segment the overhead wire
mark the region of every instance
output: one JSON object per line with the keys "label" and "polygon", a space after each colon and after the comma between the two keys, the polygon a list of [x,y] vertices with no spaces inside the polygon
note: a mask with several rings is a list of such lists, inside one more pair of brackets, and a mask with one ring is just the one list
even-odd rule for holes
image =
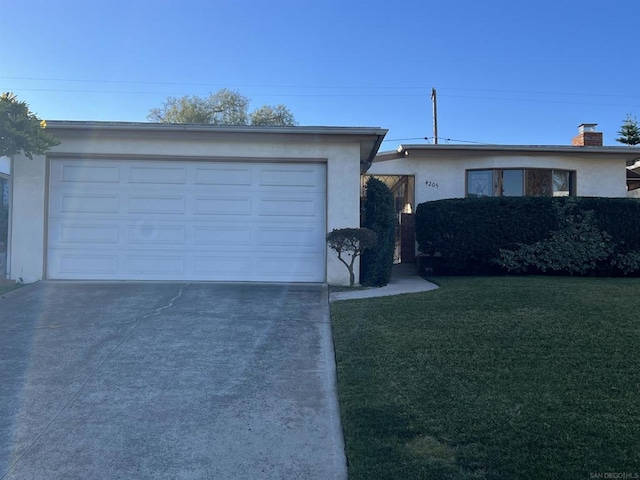
{"label": "overhead wire", "polygon": [[[428,89],[423,86],[400,85],[396,86],[382,85],[363,86],[347,85],[312,85],[242,84],[234,84],[231,88],[290,89],[313,89],[317,92],[299,93],[274,93],[263,92],[252,95],[257,96],[265,96],[276,95],[280,97],[418,97],[428,95]],[[90,84],[119,85],[148,85],[192,87],[223,87],[223,84],[204,82],[177,82],[126,80],[98,80],[88,79],[6,76],[0,76],[0,81],[19,81],[66,82]],[[625,95],[613,93],[585,92],[547,92],[536,90],[489,89],[456,87],[440,87],[439,91],[468,92],[487,92],[505,95],[516,94],[520,95],[575,96],[586,97],[639,99],[640,95]],[[185,95],[185,91],[161,91],[135,90],[89,89],[24,86],[13,87],[4,85],[2,90],[73,93],[109,94],[158,95]],[[536,103],[636,107],[640,105],[583,101],[577,101],[547,98],[521,98],[487,95],[464,95],[441,92],[440,97],[487,100],[507,102],[532,102]],[[377,90],[387,91],[395,89],[395,93],[371,92]],[[347,90],[349,93],[337,92],[330,92],[330,90]]]}
{"label": "overhead wire", "polygon": [[[7,76],[0,75],[0,90],[16,91],[56,92],[65,93],[154,95],[183,96],[186,92],[167,92],[142,89],[134,91],[113,89],[97,89],[59,88],[28,86],[14,88],[1,84],[13,81],[28,82],[63,82],[99,85],[118,85],[198,87],[224,88],[223,84],[204,82],[186,82],[127,80],[96,80],[92,79]],[[401,85],[397,86],[381,85],[372,86],[338,85],[287,85],[265,84],[234,84],[230,88],[293,89],[317,90],[315,92],[293,93],[280,93],[276,92],[250,93],[254,97],[373,97],[428,97],[429,89],[422,86]],[[507,95],[560,96],[588,98],[613,98],[639,99],[640,95],[623,95],[614,93],[584,92],[548,92],[536,90],[519,90],[452,87],[439,87],[438,91],[453,92],[484,92],[500,95],[468,95],[453,93],[440,93],[439,97],[484,100],[516,103],[520,102],[558,104],[611,106],[633,108],[640,108],[640,105],[568,100],[553,98],[520,98]],[[383,143],[420,140],[437,143],[435,137],[414,137],[397,139],[385,139]],[[438,137],[437,141],[476,144],[487,144],[484,142]],[[334,92],[330,90],[345,90],[349,92]],[[389,94],[388,90],[396,90]]]}

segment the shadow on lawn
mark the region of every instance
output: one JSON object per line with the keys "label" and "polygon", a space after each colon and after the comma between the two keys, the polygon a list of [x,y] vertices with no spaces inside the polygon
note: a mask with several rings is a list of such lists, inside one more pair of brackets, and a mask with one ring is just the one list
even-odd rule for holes
{"label": "shadow on lawn", "polygon": [[[366,450],[360,449],[355,445],[347,445],[347,456],[366,451],[371,461],[358,462],[357,466],[350,463],[350,473],[356,478],[365,478],[384,474],[386,468],[378,463],[382,458],[394,464],[394,478],[458,478],[473,479],[492,478],[488,465],[492,465],[489,454],[480,443],[455,444],[418,430],[414,427],[421,424],[398,410],[391,408],[380,408],[358,407],[351,410],[346,416],[350,423],[344,425],[345,430],[352,430],[349,435],[353,442],[357,444],[359,438],[368,438]],[[353,471],[361,466],[366,466],[367,471]]]}

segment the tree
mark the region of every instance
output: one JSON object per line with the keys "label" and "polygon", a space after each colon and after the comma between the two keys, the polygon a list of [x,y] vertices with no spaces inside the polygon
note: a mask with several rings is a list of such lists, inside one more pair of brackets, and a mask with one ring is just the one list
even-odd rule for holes
{"label": "tree", "polygon": [[[342,229],[335,229],[327,235],[327,242],[330,248],[336,252],[340,261],[346,266],[349,272],[350,280],[350,286],[353,286],[355,282],[355,277],[353,269],[355,259],[363,253],[366,249],[373,248],[377,242],[377,234],[368,228],[344,228]],[[348,258],[343,258],[343,255]]]}
{"label": "tree", "polygon": [[216,93],[212,93],[207,97],[192,96],[174,97],[168,97],[160,108],[151,109],[147,117],[151,121],[163,123],[189,123],[223,125],[237,125],[284,126],[297,125],[294,116],[285,105],[270,106],[265,105],[248,114],[250,99],[236,91],[223,88]]}
{"label": "tree", "polygon": [[45,132],[46,122],[40,119],[30,111],[26,102],[18,100],[14,94],[8,92],[0,94],[0,156],[13,156],[21,152],[30,159],[33,159],[33,155],[42,155],[51,147],[61,143],[56,138]]}
{"label": "tree", "polygon": [[250,115],[251,125],[262,126],[289,126],[297,124],[293,115],[285,105],[280,104],[274,107],[266,105],[257,109]]}
{"label": "tree", "polygon": [[615,139],[617,142],[629,145],[636,145],[640,144],[640,128],[637,121],[636,117],[632,117],[628,114],[621,127],[621,129],[617,133],[621,136]]}

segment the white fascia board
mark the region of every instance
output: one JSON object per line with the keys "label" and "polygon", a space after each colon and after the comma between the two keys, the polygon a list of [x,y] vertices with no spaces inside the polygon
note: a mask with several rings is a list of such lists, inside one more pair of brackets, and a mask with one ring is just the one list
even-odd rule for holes
{"label": "white fascia board", "polygon": [[566,155],[581,155],[586,156],[597,155],[601,157],[603,154],[609,156],[623,157],[627,159],[640,159],[640,149],[636,147],[628,147],[606,146],[598,147],[580,146],[558,145],[447,145],[424,145],[420,144],[412,145],[400,145],[397,150],[408,156],[414,153],[426,153],[437,152],[438,154],[449,153],[461,153],[472,154],[476,152],[515,153],[529,154],[544,153],[552,153]]}

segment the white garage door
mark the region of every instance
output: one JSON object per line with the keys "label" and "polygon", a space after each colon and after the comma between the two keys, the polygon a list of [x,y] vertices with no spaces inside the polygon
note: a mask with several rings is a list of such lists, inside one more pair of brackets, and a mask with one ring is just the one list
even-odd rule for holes
{"label": "white garage door", "polygon": [[50,279],[165,280],[197,280],[323,282],[325,278],[325,241],[326,165],[313,163],[193,162],[174,161],[92,160],[55,159],[51,161],[47,272]]}

